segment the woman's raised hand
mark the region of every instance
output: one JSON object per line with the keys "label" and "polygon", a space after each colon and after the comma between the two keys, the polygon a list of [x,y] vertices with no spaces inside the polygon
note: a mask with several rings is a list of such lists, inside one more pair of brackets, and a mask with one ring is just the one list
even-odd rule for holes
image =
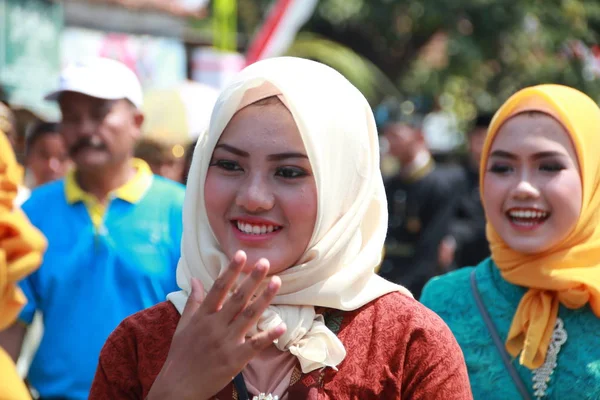
{"label": "woman's raised hand", "polygon": [[285,332],[286,328],[284,324],[247,338],[246,334],[269,305],[281,286],[279,277],[271,277],[262,293],[257,293],[260,285],[268,274],[269,262],[265,259],[260,259],[252,271],[232,294],[228,296],[246,262],[246,254],[242,251],[238,251],[227,269],[215,282],[204,299],[202,283],[192,277],[191,292],[175,332],[166,361],[152,387],[147,399],[208,399],[215,395],[227,385],[245,366],[252,358],[270,345]]}

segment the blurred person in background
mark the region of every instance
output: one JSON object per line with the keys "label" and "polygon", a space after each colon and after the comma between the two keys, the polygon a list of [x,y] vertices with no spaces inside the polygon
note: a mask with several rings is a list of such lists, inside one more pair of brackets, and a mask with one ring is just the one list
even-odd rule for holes
{"label": "blurred person in background", "polygon": [[71,165],[70,158],[63,139],[60,133],[58,124],[54,123],[42,122],[35,126],[33,130],[26,136],[26,146],[25,161],[26,167],[30,180],[30,187],[32,188],[63,178]]}
{"label": "blurred person in background", "polygon": [[[10,144],[14,153],[16,143],[17,133],[16,120],[14,112],[11,109],[5,102],[0,102],[0,132],[3,132]],[[22,184],[21,180],[19,180],[19,187],[17,195],[14,199],[16,205],[20,206],[22,204],[30,197],[30,189]],[[18,165],[22,174],[23,174],[23,170],[22,166]]]}
{"label": "blurred person in background", "polygon": [[455,212],[457,196],[446,174],[437,167],[426,144],[421,128],[421,119],[415,116],[405,116],[399,111],[390,115],[389,121],[383,125],[383,138],[390,154],[397,158],[401,166],[400,172],[386,181],[386,190],[389,214],[389,227],[385,247],[385,257],[379,271],[380,275],[391,281],[408,287],[417,299],[420,295],[422,288],[429,279],[445,271],[450,265],[440,265],[438,257],[438,249],[442,240],[448,233],[451,219]]}
{"label": "blurred person in background", "polygon": [[461,168],[457,169],[457,182],[456,189],[461,191],[457,204],[456,211],[451,223],[449,235],[442,241],[439,251],[440,262],[453,262],[458,267],[473,266],[478,264],[490,255],[489,245],[486,236],[485,230],[486,220],[479,192],[479,167],[483,146],[489,125],[493,116],[489,114],[480,114],[476,119],[474,126],[468,133],[468,152],[467,157]]}
{"label": "blurred person in background", "polygon": [[33,224],[50,238],[48,250],[40,269],[20,283],[29,302],[19,317],[19,321],[0,335],[0,343],[15,360],[19,354],[27,324],[31,323],[36,310],[43,311],[44,335],[29,371],[28,379],[42,398],[87,399],[101,347],[110,333],[125,317],[164,300],[166,294],[176,289],[175,272],[180,253],[183,189],[180,184],[153,175],[147,163],[133,157],[134,146],[140,135],[143,121],[141,85],[134,73],[121,63],[103,58],[96,58],[68,66],[62,73],[59,89],[45,97],[58,102],[62,115],[60,130],[75,166],[62,180],[37,188],[23,207]]}
{"label": "blurred person in background", "polygon": [[183,159],[175,157],[170,146],[152,139],[144,138],[137,142],[134,153],[134,156],[147,162],[154,174],[179,182],[181,182],[181,178],[183,169]]}
{"label": "blurred person in background", "polygon": [[[17,123],[15,115],[13,111],[8,103],[4,101],[0,101],[0,131],[9,143],[10,144],[14,155],[15,149],[14,151],[17,133]],[[15,157],[16,160],[16,154]]]}
{"label": "blurred person in background", "polygon": [[[45,238],[38,230],[33,227],[21,210],[14,207],[22,174],[21,168],[17,161],[8,138],[0,130],[0,180],[2,184],[0,188],[0,248],[2,252],[0,259],[0,311],[0,331],[12,325],[27,300],[17,285],[18,281],[22,279],[39,267],[46,244]],[[31,399],[30,395],[23,381],[17,372],[13,360],[0,346],[0,399],[15,400]]]}
{"label": "blurred person in background", "polygon": [[193,142],[189,143],[185,150],[184,162],[181,177],[181,182],[187,186],[187,182],[190,169],[193,156],[198,140],[194,140]]}
{"label": "blurred person in background", "polygon": [[0,129],[4,134],[13,148],[14,149],[16,138],[17,133],[16,128],[16,119],[14,113],[9,106],[10,105],[0,102]]}

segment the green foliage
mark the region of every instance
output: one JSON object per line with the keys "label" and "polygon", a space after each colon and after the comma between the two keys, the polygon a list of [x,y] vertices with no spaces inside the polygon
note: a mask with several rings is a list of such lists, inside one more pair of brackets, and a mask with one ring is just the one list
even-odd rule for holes
{"label": "green foliage", "polygon": [[[600,2],[594,0],[320,0],[316,12],[303,31],[319,36],[301,36],[292,53],[319,59],[339,69],[344,69],[347,76],[361,88],[373,103],[395,92],[384,89],[390,80],[405,97],[419,96],[438,99],[441,106],[451,108],[462,121],[469,121],[480,111],[493,111],[510,95],[520,88],[539,83],[561,83],[583,90],[596,100],[600,100],[600,77],[587,71],[582,60],[572,56],[570,44],[574,41],[580,41],[588,46],[597,44],[600,25]],[[264,15],[271,0],[256,0],[253,5],[247,15]],[[252,18],[239,16],[247,22]],[[256,29],[247,24],[245,29]]]}

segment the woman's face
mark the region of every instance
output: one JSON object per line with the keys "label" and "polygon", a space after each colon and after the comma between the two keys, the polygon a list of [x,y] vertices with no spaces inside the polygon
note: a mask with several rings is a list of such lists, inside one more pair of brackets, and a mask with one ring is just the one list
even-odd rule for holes
{"label": "woman's face", "polygon": [[205,201],[209,222],[219,244],[226,255],[231,259],[237,250],[244,250],[248,257],[246,271],[251,270],[260,258],[268,259],[271,266],[269,274],[276,274],[296,264],[307,248],[313,232],[317,214],[317,194],[314,176],[299,131],[289,110],[280,102],[263,105],[250,105],[237,112],[226,127],[213,153],[205,184]]}
{"label": "woman's face", "polygon": [[536,112],[519,114],[504,123],[497,134],[491,147],[483,183],[483,200],[488,220],[499,235],[510,248],[523,253],[529,254],[541,252],[551,248],[566,238],[576,225],[581,211],[582,191],[580,172],[575,150],[568,134],[558,121],[546,114]]}

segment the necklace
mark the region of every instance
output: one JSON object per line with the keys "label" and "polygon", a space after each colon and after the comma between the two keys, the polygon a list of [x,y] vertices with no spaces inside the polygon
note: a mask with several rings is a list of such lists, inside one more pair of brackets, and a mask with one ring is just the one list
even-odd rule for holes
{"label": "necklace", "polygon": [[533,381],[534,396],[538,399],[542,399],[546,394],[551,377],[552,376],[557,365],[557,356],[568,337],[566,330],[564,328],[564,324],[561,318],[557,318],[555,326],[549,346],[544,364],[540,367],[534,370],[532,379]]}

